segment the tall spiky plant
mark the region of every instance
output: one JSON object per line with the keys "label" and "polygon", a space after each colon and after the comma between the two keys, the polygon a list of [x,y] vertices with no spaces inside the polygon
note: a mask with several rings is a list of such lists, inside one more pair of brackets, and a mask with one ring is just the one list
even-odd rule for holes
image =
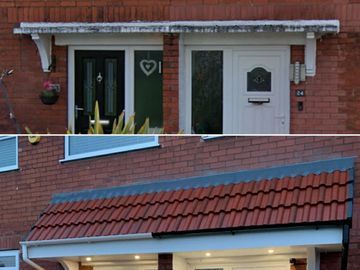
{"label": "tall spiky plant", "polygon": [[[150,121],[148,117],[144,123],[136,133],[135,115],[130,116],[127,122],[125,122],[125,114],[123,111],[118,118],[114,120],[111,134],[116,135],[137,134],[141,135],[144,134],[163,134],[164,132],[163,128],[150,129]],[[104,130],[101,123],[100,113],[98,101],[97,100],[95,104],[94,115],[94,121],[92,122],[90,116],[89,121],[89,128],[87,134],[91,135],[104,134]],[[30,136],[34,134],[28,127],[24,127],[26,131]],[[66,132],[67,135],[71,135],[73,134],[71,126]],[[179,134],[183,134],[180,131]],[[50,134],[49,130],[47,133]]]}
{"label": "tall spiky plant", "polygon": [[[156,134],[162,134],[164,129],[159,129],[155,130],[151,133],[150,132],[150,121],[148,117],[144,123],[136,133],[135,115],[130,116],[128,120],[124,126],[125,119],[125,115],[123,111],[118,118],[114,120],[111,134],[116,135],[124,134]],[[95,104],[94,122],[92,124],[90,119],[89,123],[89,127],[88,134],[104,134],[104,129],[103,131],[102,125],[100,121],[99,105],[97,100]]]}

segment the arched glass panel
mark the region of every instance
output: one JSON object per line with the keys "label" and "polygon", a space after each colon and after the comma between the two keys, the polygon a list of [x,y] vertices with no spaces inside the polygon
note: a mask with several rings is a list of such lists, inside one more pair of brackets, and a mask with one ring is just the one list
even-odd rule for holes
{"label": "arched glass panel", "polygon": [[247,73],[247,91],[250,92],[271,92],[271,72],[266,71],[265,69],[261,67],[257,67],[252,70],[252,71]]}

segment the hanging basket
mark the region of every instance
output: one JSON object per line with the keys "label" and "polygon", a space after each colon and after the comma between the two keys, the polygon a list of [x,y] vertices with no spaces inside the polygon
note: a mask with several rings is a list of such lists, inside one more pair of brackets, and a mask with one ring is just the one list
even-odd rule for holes
{"label": "hanging basket", "polygon": [[43,104],[48,105],[52,105],[56,103],[59,97],[59,94],[57,92],[53,91],[52,92],[46,91],[46,93],[43,91],[39,96]]}

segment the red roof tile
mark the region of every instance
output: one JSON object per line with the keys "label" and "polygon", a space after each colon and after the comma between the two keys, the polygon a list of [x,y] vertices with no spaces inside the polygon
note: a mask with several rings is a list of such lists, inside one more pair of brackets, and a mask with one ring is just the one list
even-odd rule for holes
{"label": "red roof tile", "polygon": [[182,190],[124,196],[106,199],[86,200],[75,202],[67,202],[50,205],[41,216],[32,229],[27,240],[33,241],[38,240],[60,239],[97,236],[144,233],[165,233],[199,231],[217,229],[237,229],[260,226],[305,224],[309,223],[343,221],[349,218],[348,211],[353,196],[349,192],[351,183],[348,171],[336,171],[331,173],[311,174],[306,176],[286,177],[282,179],[278,179],[244,182],[233,184],[188,189]]}

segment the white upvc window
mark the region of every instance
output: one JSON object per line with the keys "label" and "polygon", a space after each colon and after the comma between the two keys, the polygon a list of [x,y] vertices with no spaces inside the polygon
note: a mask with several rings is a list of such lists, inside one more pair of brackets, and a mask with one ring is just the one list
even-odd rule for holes
{"label": "white upvc window", "polygon": [[131,151],[149,148],[158,147],[159,145],[158,136],[65,136],[65,159],[60,161],[69,161],[74,160],[118,153]]}
{"label": "white upvc window", "polygon": [[18,137],[16,136],[0,136],[0,172],[4,172],[18,169]]}
{"label": "white upvc window", "polygon": [[0,249],[0,270],[19,270],[19,251],[17,250],[9,250],[1,251]]}

